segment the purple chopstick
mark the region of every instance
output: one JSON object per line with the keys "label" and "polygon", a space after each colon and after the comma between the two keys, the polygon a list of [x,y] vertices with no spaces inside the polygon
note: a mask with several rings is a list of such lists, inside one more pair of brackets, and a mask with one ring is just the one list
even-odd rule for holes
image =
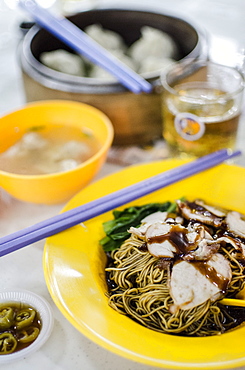
{"label": "purple chopstick", "polygon": [[59,18],[53,15],[45,9],[41,7],[33,0],[19,0],[20,6],[31,14],[35,21],[77,52],[84,55],[94,63],[97,64],[112,74],[125,86],[134,93],[139,93],[143,91],[148,93],[152,91],[152,85],[142,77],[119,60],[91,38],[74,24],[64,17]]}
{"label": "purple chopstick", "polygon": [[[94,206],[97,207],[107,202],[110,202],[115,199],[117,200],[130,192],[132,195],[134,191],[138,196],[139,192],[139,188],[144,186],[145,182],[149,187],[149,183],[154,182],[154,186],[158,186],[158,181],[160,184],[160,188],[163,181],[167,181],[168,177],[173,182],[175,175],[179,176],[180,172],[185,171],[185,175],[188,176],[188,170],[193,171],[193,162],[190,162],[180,167],[177,167],[154,176],[153,177],[132,185],[110,194],[68,211],[62,214],[62,219],[67,219],[81,213],[82,212],[86,212],[92,209]],[[224,156],[225,156],[230,155],[227,149],[223,149],[210,154],[203,157],[198,158],[195,162],[195,166],[201,166],[201,168],[214,161],[225,161]],[[55,223],[60,220],[60,214],[53,217],[38,223],[25,229],[29,233],[40,229]],[[0,244],[7,242],[12,239],[12,235],[8,235],[0,238]],[[23,235],[23,230],[15,232],[16,238]]]}
{"label": "purple chopstick", "polygon": [[229,150],[223,149],[193,161],[164,172],[132,185],[85,204],[41,222],[6,236],[0,238],[0,256],[3,256],[42,239],[50,236],[67,229],[80,223],[104,213],[141,197],[155,191],[181,180],[215,166],[242,153],[240,151],[230,152]]}

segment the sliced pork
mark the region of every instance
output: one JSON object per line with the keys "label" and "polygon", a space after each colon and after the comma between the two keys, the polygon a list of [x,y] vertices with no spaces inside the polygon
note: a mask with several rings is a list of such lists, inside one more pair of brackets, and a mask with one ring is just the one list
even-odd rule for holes
{"label": "sliced pork", "polygon": [[203,303],[208,300],[214,301],[224,294],[232,277],[231,267],[229,261],[222,255],[217,253],[212,256],[210,260],[206,262],[196,262],[192,263],[185,261],[179,261],[173,265],[170,281],[170,294],[174,302],[170,309],[173,314],[180,309],[185,310],[193,308]]}
{"label": "sliced pork", "polygon": [[182,202],[181,200],[177,200],[177,204],[179,208],[179,210],[182,216],[188,220],[195,220],[203,223],[209,225],[216,227],[220,227],[223,223],[224,217],[220,217],[211,212],[207,209],[206,209],[204,205],[200,205],[195,202]]}
{"label": "sliced pork", "polygon": [[227,227],[228,231],[229,231],[238,236],[242,238],[245,238],[245,222],[241,217],[241,215],[237,212],[233,211],[228,213],[226,219]]}
{"label": "sliced pork", "polygon": [[158,222],[149,226],[146,232],[145,237],[149,253],[156,257],[169,257],[173,258],[175,254],[177,251],[174,245],[169,241],[168,237],[172,227],[170,224],[163,224]]}
{"label": "sliced pork", "polygon": [[150,226],[155,223],[164,223],[164,222],[169,214],[166,212],[157,211],[159,212],[155,212],[147,216],[143,219],[142,218],[140,227],[136,228],[137,227],[130,227],[128,231],[128,232],[137,236],[142,239],[144,240],[146,231],[149,227]]}
{"label": "sliced pork", "polygon": [[142,239],[150,254],[159,259],[158,267],[164,269],[168,267],[170,292],[174,302],[170,309],[173,314],[180,309],[186,310],[191,309],[203,303],[208,300],[214,301],[221,297],[225,292],[231,280],[232,275],[230,263],[219,251],[224,244],[229,244],[234,247],[233,253],[239,253],[239,260],[245,261],[245,221],[239,213],[225,211],[206,204],[200,200],[192,202],[177,200],[178,212],[170,215],[166,212],[157,212],[148,216],[143,219],[139,228],[131,227],[128,231]]}
{"label": "sliced pork", "polygon": [[219,217],[223,217],[222,218],[226,216],[226,212],[220,209],[213,206],[207,204],[203,201],[198,199],[199,200],[195,200],[195,202],[196,204],[201,206],[207,210],[211,213]]}

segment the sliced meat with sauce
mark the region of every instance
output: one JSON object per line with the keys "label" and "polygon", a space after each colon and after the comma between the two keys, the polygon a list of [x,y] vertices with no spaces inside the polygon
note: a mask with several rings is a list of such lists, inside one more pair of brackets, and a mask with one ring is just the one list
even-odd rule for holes
{"label": "sliced meat with sauce", "polygon": [[205,228],[205,227],[199,224],[189,224],[188,227],[188,232],[187,236],[189,241],[196,245],[196,249],[189,251],[184,257],[183,255],[183,259],[188,261],[197,260],[206,260],[210,259],[213,254],[217,252],[220,247],[220,245],[217,241],[213,240],[212,236],[209,233]]}
{"label": "sliced meat with sauce", "polygon": [[[208,260],[219,248],[219,244],[214,241],[212,237],[203,226],[198,223],[190,225],[186,228],[184,226],[180,225],[156,222],[151,225],[146,224],[141,226],[139,229],[131,228],[129,231],[138,236],[140,231],[140,237],[142,237],[146,243],[149,253],[156,257],[164,257],[173,258],[176,254],[186,260]],[[142,228],[146,225],[146,229]],[[143,236],[142,230],[145,232]]]}
{"label": "sliced meat with sauce", "polygon": [[237,236],[242,237],[240,238],[245,238],[245,222],[241,217],[241,216],[238,212],[232,211],[233,212],[228,212],[226,219],[226,222],[228,231],[229,231]]}
{"label": "sliced meat with sauce", "polygon": [[145,241],[146,241],[149,252],[156,257],[174,257],[175,255],[179,256],[185,260],[209,260],[213,254],[217,252],[220,246],[205,229],[204,227],[199,224],[190,225],[186,228],[181,225],[172,225],[156,223],[147,228]]}
{"label": "sliced meat with sauce", "polygon": [[212,256],[213,254],[217,253],[220,247],[220,244],[216,241],[211,242],[205,239],[203,239],[198,243],[198,247],[194,251],[190,251],[190,252],[183,256],[183,259],[187,261],[204,261],[209,260]]}
{"label": "sliced meat with sauce", "polygon": [[[189,217],[190,221],[186,227],[175,222],[183,220],[178,216],[169,218],[168,212],[156,212],[146,217],[141,221],[141,224],[139,228],[131,227],[128,232],[140,238],[146,243],[149,253],[156,257],[162,258],[173,258],[177,255],[186,261],[205,261],[210,259],[213,254],[217,253],[220,247],[224,243],[231,244],[236,250],[242,253],[242,257],[245,258],[245,243],[242,242],[245,235],[245,221],[241,219],[240,213],[230,211],[227,215],[222,211],[211,206],[207,206],[203,201],[196,200],[195,202],[185,202],[177,201],[179,207],[184,217]],[[224,235],[214,240],[210,230],[203,222],[204,217],[207,224],[214,226],[222,225],[223,231],[227,224],[228,231],[231,235]],[[232,237],[233,234],[238,236],[233,238]],[[226,217],[224,223],[224,215]]]}
{"label": "sliced meat with sauce", "polygon": [[177,252],[176,248],[174,246],[168,239],[169,233],[172,227],[170,224],[163,224],[158,222],[148,227],[148,228],[145,235],[146,239],[145,238],[146,241],[149,253],[156,257],[164,257],[173,258],[175,253]]}
{"label": "sliced meat with sauce", "polygon": [[231,268],[228,260],[222,255],[217,253],[212,256],[210,260],[206,262],[196,262],[192,263],[185,261],[176,262],[173,266],[170,281],[170,294],[173,299],[174,303],[170,308],[171,313],[175,313],[180,309],[184,310],[191,309],[203,303],[208,300],[214,301],[224,294],[227,288],[232,276]]}
{"label": "sliced meat with sauce", "polygon": [[184,202],[180,200],[177,200],[177,204],[179,208],[179,210],[182,216],[188,220],[195,220],[203,223],[209,225],[216,227],[220,227],[223,223],[224,217],[220,217],[211,212],[202,205],[200,205],[195,202]]}
{"label": "sliced meat with sauce", "polygon": [[204,201],[198,199],[196,200],[195,201],[196,204],[201,206],[203,207],[210,212],[215,215],[219,217],[225,217],[226,215],[226,214],[222,209],[214,207],[214,206],[209,205],[205,203],[204,202]]}

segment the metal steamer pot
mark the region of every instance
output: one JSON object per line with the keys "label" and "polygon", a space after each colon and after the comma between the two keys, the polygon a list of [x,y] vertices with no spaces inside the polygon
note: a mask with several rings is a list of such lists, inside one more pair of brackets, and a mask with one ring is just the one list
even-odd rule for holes
{"label": "metal steamer pot", "polygon": [[[42,64],[39,59],[42,52],[63,49],[72,52],[68,47],[45,30],[34,25],[26,34],[20,48],[20,61],[26,98],[27,102],[51,99],[61,99],[79,101],[89,104],[103,111],[112,121],[115,132],[114,145],[149,144],[162,136],[161,96],[160,79],[160,72],[143,75],[154,87],[152,93],[134,94],[126,89],[119,83],[106,81],[94,78],[72,76],[51,69]],[[104,28],[115,31],[122,36],[128,46],[141,37],[140,30],[145,25],[159,29],[170,34],[178,46],[180,58],[203,58],[206,48],[206,39],[200,31],[186,20],[170,15],[145,11],[118,9],[98,9],[79,13],[68,17],[72,22],[82,29],[92,24],[101,24]]]}

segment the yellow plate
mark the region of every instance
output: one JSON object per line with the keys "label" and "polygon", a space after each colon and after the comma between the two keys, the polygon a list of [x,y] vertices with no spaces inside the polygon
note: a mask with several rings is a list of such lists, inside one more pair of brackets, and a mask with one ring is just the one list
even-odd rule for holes
{"label": "yellow plate", "polygon": [[[97,241],[103,236],[102,222],[112,218],[111,211],[86,222],[86,228],[79,225],[49,238],[46,243],[44,253],[44,270],[46,282],[51,295],[56,305],[73,326],[90,339],[108,350],[132,360],[154,366],[177,369],[221,369],[245,365],[245,326],[219,336],[196,338],[189,338],[158,333],[144,327],[124,316],[119,314],[109,307],[105,295],[106,287],[103,270],[106,259]],[[192,199],[200,197],[212,203],[245,213],[245,169],[237,166],[223,164],[215,168],[187,179],[131,203],[140,204],[158,201],[173,200],[182,196]],[[168,169],[184,163],[180,160],[169,160],[160,162],[129,167],[122,171],[101,180],[89,186],[75,196],[68,204],[64,210],[70,209]]]}

